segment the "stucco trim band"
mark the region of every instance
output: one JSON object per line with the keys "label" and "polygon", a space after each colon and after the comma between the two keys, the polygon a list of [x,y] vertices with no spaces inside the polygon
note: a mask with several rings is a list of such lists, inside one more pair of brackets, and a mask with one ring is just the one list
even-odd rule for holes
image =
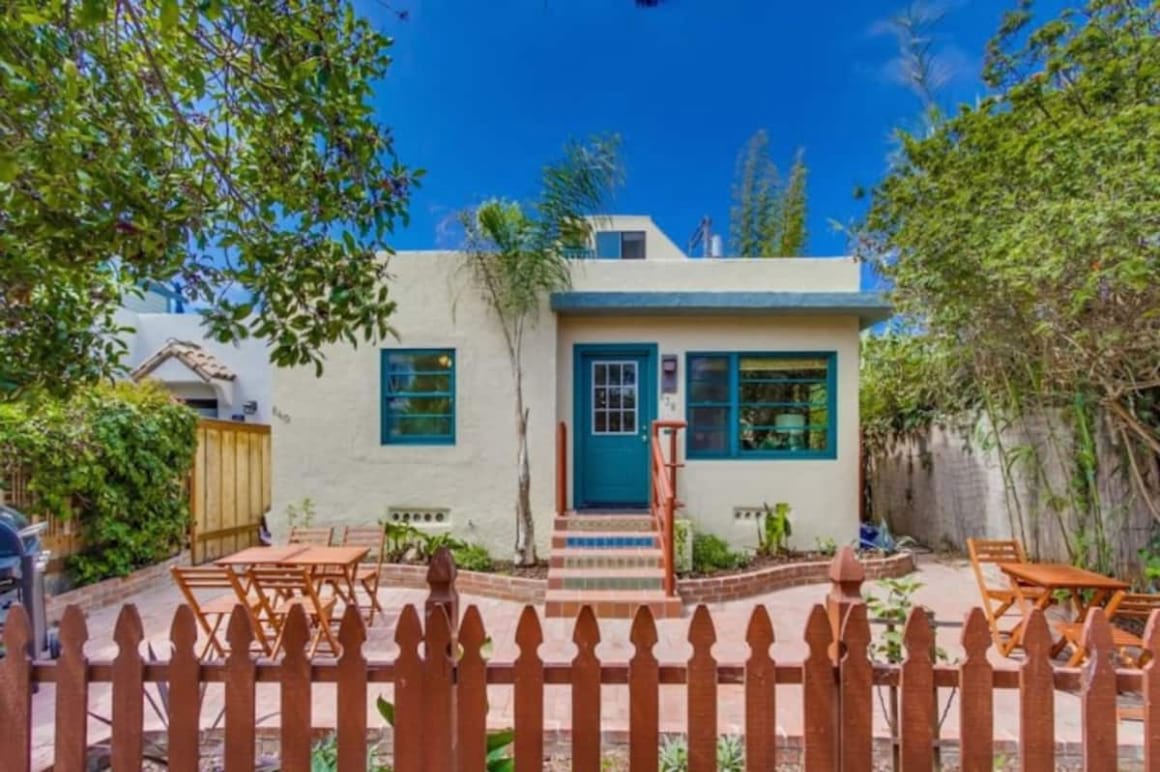
{"label": "stucco trim band", "polygon": [[695,315],[712,314],[735,315],[766,315],[857,316],[863,328],[891,317],[892,307],[880,292],[800,292],[700,291],[627,292],[615,291],[564,291],[550,294],[550,307],[553,312],[564,315]]}

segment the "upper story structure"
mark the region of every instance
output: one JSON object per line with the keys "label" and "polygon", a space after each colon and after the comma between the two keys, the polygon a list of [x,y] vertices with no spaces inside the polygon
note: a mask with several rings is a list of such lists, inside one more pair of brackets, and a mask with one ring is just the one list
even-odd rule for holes
{"label": "upper story structure", "polygon": [[[813,548],[817,537],[845,542],[857,536],[859,459],[858,400],[859,332],[890,314],[881,296],[861,291],[859,266],[853,258],[690,258],[647,217],[598,217],[591,245],[572,260],[571,286],[547,298],[537,319],[523,333],[524,406],[528,409],[533,504],[541,546],[549,536],[559,483],[569,510],[632,509],[649,505],[649,428],[655,419],[686,421],[678,450],[682,467],[678,495],[694,523],[741,546],[756,545],[755,513],[766,503],[789,503],[798,546]],[[321,379],[309,367],[274,371],[274,510],[309,496],[315,503],[320,523],[372,522],[384,516],[447,529],[505,556],[513,541],[516,441],[512,372],[503,335],[456,251],[400,252],[390,257],[390,294],[398,306],[391,323],[398,336],[375,347],[330,346]],[[557,469],[556,427],[563,423],[569,436],[566,464]]]}

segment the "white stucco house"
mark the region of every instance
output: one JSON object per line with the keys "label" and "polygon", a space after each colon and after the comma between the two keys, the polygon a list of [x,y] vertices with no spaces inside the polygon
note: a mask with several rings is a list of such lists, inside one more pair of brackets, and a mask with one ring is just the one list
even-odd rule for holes
{"label": "white stucco house", "polygon": [[177,397],[206,418],[263,423],[271,423],[271,372],[266,343],[252,338],[232,344],[219,343],[206,335],[200,314],[187,311],[179,294],[162,285],[150,284],[143,288],[141,294],[126,297],[116,316],[118,324],[132,331],[124,336],[127,351],[123,362],[133,380],[152,379],[160,382]]}
{"label": "white stucco house", "polygon": [[[890,315],[881,295],[861,291],[859,265],[851,258],[728,259],[687,257],[647,216],[615,216],[601,219],[591,250],[573,261],[571,289],[551,295],[525,342],[525,397],[530,416],[532,499],[540,551],[552,541],[557,482],[564,483],[567,509],[577,512],[635,512],[649,503],[649,427],[654,418],[688,421],[679,438],[678,496],[694,525],[744,547],[756,544],[755,514],[765,502],[791,504],[795,546],[812,549],[819,537],[845,542],[857,537],[859,485],[858,368],[860,330]],[[286,506],[308,497],[316,504],[319,524],[406,520],[427,528],[447,529],[506,558],[512,550],[516,485],[516,444],[512,379],[500,330],[452,251],[402,252],[390,257],[391,293],[398,306],[392,322],[399,336],[376,347],[331,346],[321,378],[310,368],[278,370],[273,374],[274,528]],[[562,482],[557,471],[556,435],[560,422],[568,428],[567,457]]]}

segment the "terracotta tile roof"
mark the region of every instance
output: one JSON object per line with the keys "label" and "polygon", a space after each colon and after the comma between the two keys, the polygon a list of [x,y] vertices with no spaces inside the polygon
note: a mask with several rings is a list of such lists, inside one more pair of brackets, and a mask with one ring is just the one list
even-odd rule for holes
{"label": "terracotta tile roof", "polygon": [[140,380],[148,375],[170,358],[175,358],[207,382],[214,380],[234,381],[237,375],[209,352],[193,342],[170,339],[165,345],[135,368],[130,375],[134,380]]}

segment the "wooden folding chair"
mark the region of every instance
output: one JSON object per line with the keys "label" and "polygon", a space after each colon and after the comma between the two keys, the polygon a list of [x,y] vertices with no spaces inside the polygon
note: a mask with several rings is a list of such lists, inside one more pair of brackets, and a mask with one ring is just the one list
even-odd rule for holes
{"label": "wooden folding chair", "polygon": [[248,572],[252,587],[256,590],[262,607],[264,621],[268,623],[274,639],[271,649],[271,656],[277,656],[283,645],[285,622],[290,610],[296,605],[302,607],[310,624],[314,629],[308,653],[308,657],[313,657],[324,640],[332,654],[337,655],[339,648],[337,640],[331,627],[336,598],[322,598],[309,569],[304,567],[254,566]]}
{"label": "wooden folding chair", "polygon": [[[1105,614],[1109,622],[1131,620],[1142,628],[1147,622],[1151,612],[1160,608],[1160,595],[1154,594],[1130,593],[1123,591],[1116,593],[1105,608]],[[1150,656],[1141,637],[1113,623],[1111,627],[1113,645],[1128,665],[1136,667],[1141,667],[1146,664]],[[1072,649],[1072,654],[1067,664],[1068,667],[1076,667],[1086,659],[1083,639],[1084,619],[1059,625],[1057,630]],[[1129,648],[1139,650],[1139,654],[1134,657],[1128,653]]]}
{"label": "wooden folding chair", "polygon": [[[258,601],[249,595],[239,575],[229,567],[211,566],[172,566],[171,572],[178,587],[194,614],[199,625],[208,638],[198,658],[204,658],[212,651],[221,657],[228,653],[228,643],[218,636],[224,633],[223,627],[236,606],[240,606],[249,614],[251,625],[255,632],[255,647],[261,653],[267,655],[271,653],[268,641],[262,630],[258,615]],[[226,592],[208,599],[199,597],[198,590],[217,590]]]}
{"label": "wooden folding chair", "polygon": [[333,529],[328,527],[292,527],[288,540],[288,544],[295,544],[315,546],[330,546],[333,536]]}
{"label": "wooden folding chair", "polygon": [[[369,604],[365,607],[358,603],[360,610],[366,609],[368,626],[373,624],[375,611],[383,612],[377,596],[382,567],[384,562],[386,543],[384,526],[349,526],[344,529],[341,546],[367,547],[368,553],[358,568],[355,575],[356,582],[368,596]],[[356,597],[353,602],[358,602]]]}
{"label": "wooden folding chair", "polygon": [[[1004,563],[1026,563],[1027,558],[1020,540],[986,540],[969,538],[967,544],[971,564],[982,598],[982,606],[993,636],[996,647],[1002,655],[1008,656],[1017,645],[1011,630],[1000,629],[1000,620],[1017,601],[1017,595],[1008,582],[1007,586],[996,586],[997,577],[989,580],[984,567]],[[1022,594],[1028,601],[1035,602],[1046,591],[1042,588],[1021,585]]]}

